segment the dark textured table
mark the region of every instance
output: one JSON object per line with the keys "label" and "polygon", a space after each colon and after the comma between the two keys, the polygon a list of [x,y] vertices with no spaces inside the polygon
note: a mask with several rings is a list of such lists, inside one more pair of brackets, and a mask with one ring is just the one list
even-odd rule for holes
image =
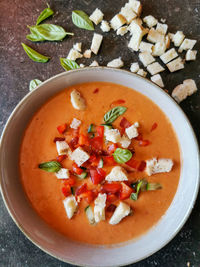
{"label": "dark textured table", "polygon": [[[0,21],[0,105],[1,109],[0,116],[0,130],[2,131],[5,124],[11,112],[19,101],[27,94],[30,80],[36,78],[44,80],[63,71],[59,63],[59,57],[65,57],[73,44],[78,41],[83,42],[83,48],[89,48],[93,32],[85,31],[77,28],[72,24],[71,17],[71,11],[75,9],[81,9],[85,11],[89,14],[97,7],[101,9],[105,15],[105,19],[110,20],[112,16],[118,12],[126,0],[100,0],[96,1],[88,0],[61,0],[49,1],[50,6],[56,11],[55,16],[47,21],[63,26],[67,31],[71,31],[75,33],[74,37],[67,38],[62,42],[32,44],[24,39],[28,31],[26,25],[34,24],[39,12],[45,8],[45,1],[0,0],[0,7],[1,12]],[[30,242],[20,231],[16,226],[9,215],[1,198],[0,201],[0,266],[13,266],[17,267],[34,266],[70,266],[59,261],[46,254]],[[200,197],[198,197],[196,204],[189,219],[183,228],[173,240],[168,245],[152,256],[140,262],[133,265],[137,267],[148,266],[160,266],[164,267],[181,266],[200,266],[200,207],[199,203]],[[188,38],[200,39],[200,0],[143,0],[143,15],[151,14],[158,18],[166,18],[169,26],[169,31],[183,30]],[[106,65],[108,61],[120,55],[125,63],[125,69],[129,69],[130,63],[138,59],[137,54],[132,52],[127,48],[128,36],[118,37],[113,32],[104,34],[104,40],[99,55],[92,58],[93,59],[78,61],[88,65],[96,58],[100,65]],[[187,63],[184,70],[173,74],[166,71],[162,74],[166,89],[168,89],[170,93],[174,87],[186,78],[194,78],[200,89],[200,53],[199,53],[195,62]],[[182,108],[189,118],[193,126],[197,136],[200,140],[200,93],[198,92],[181,103]],[[24,52],[21,46],[20,42],[25,42],[40,52],[51,56],[52,58],[49,63],[45,64],[32,62]],[[199,51],[200,46],[200,42],[194,47]],[[101,32],[98,25],[94,31]]]}

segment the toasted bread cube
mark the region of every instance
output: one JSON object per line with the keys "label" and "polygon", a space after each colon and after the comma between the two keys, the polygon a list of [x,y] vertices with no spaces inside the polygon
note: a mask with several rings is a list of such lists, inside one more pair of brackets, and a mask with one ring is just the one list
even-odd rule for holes
{"label": "toasted bread cube", "polygon": [[71,102],[73,107],[78,110],[85,110],[86,108],[86,104],[85,99],[81,96],[80,92],[75,89],[71,92]]}
{"label": "toasted bread cube", "polygon": [[85,65],[81,63],[79,66],[81,67],[79,68],[84,68],[85,66]]}
{"label": "toasted bread cube", "polygon": [[183,81],[183,84],[181,84],[175,87],[172,93],[172,97],[179,103],[185,99],[186,99],[188,95],[189,96],[196,92],[197,91],[197,87],[195,81],[191,79],[188,79]]}
{"label": "toasted bread cube", "polygon": [[95,60],[88,66],[93,67],[98,67],[99,65],[99,63]]}
{"label": "toasted bread cube", "polygon": [[147,72],[140,68],[137,72],[137,74],[143,77],[146,77],[147,73]]}
{"label": "toasted bread cube", "polygon": [[125,135],[124,134],[121,138],[121,140],[119,142],[123,148],[128,148],[131,143],[131,140]]}
{"label": "toasted bread cube", "polygon": [[135,123],[129,127],[125,129],[126,134],[130,140],[131,139],[132,139],[138,136],[139,135],[138,130],[137,128],[139,127],[139,123],[137,122]]}
{"label": "toasted bread cube", "polygon": [[153,28],[151,28],[148,34],[147,39],[149,41],[153,43],[162,42],[160,43],[164,42],[165,36],[161,33]]}
{"label": "toasted bread cube", "polygon": [[133,0],[129,0],[128,5],[129,3],[129,5],[135,13],[136,13],[139,17],[142,11],[142,6],[140,1]]}
{"label": "toasted bread cube", "polygon": [[146,23],[149,28],[151,28],[157,24],[158,22],[158,20],[154,17],[151,15],[147,15],[149,16],[144,17],[143,21]]}
{"label": "toasted bread cube", "polygon": [[91,58],[91,53],[93,52],[89,49],[88,49],[84,52],[83,56],[86,58]]}
{"label": "toasted bread cube", "polygon": [[122,14],[118,14],[114,16],[110,22],[111,26],[114,30],[116,30],[122,26],[126,23],[126,20]]}
{"label": "toasted bread cube", "polygon": [[114,225],[119,223],[122,219],[130,214],[131,210],[131,209],[129,205],[123,202],[120,202],[120,203],[116,209],[115,210],[110,220],[109,219],[109,224]]}
{"label": "toasted bread cube", "polygon": [[184,64],[182,58],[178,57],[178,58],[172,61],[166,65],[168,68],[170,72],[174,72],[184,68]]}
{"label": "toasted bread cube", "polygon": [[172,42],[175,34],[171,33],[168,33],[170,39]]}
{"label": "toasted bread cube", "polygon": [[142,62],[145,67],[147,67],[147,66],[155,61],[155,58],[148,52],[143,52],[139,54],[139,58],[141,62]]}
{"label": "toasted bread cube", "polygon": [[133,11],[128,3],[123,7],[122,8],[120,12],[126,20],[128,24],[130,24],[132,20],[136,18],[137,16],[137,14]]}
{"label": "toasted bread cube", "polygon": [[183,85],[187,88],[187,92],[188,96],[189,96],[196,92],[197,91],[197,87],[195,81],[191,79],[187,79],[183,81]]}
{"label": "toasted bread cube", "polygon": [[120,27],[117,31],[117,35],[121,35],[121,36],[125,35],[128,31],[128,26],[124,26]]}
{"label": "toasted bread cube", "polygon": [[73,48],[79,52],[83,51],[82,50],[82,43],[80,42],[75,44],[74,43]]}
{"label": "toasted bread cube", "polygon": [[167,24],[163,24],[158,22],[156,26],[156,30],[165,35],[166,34],[168,29],[168,25]]}
{"label": "toasted bread cube", "polygon": [[113,167],[110,173],[106,176],[105,180],[110,182],[115,181],[128,181],[127,172],[120,166],[117,166]]}
{"label": "toasted bread cube", "polygon": [[120,142],[121,138],[121,137],[120,133],[118,129],[107,129],[104,133],[105,137],[107,141],[112,141],[110,142],[116,143]]}
{"label": "toasted bread cube", "polygon": [[78,129],[80,127],[81,123],[81,121],[75,118],[74,117],[70,125],[70,127],[73,129]]}
{"label": "toasted bread cube", "polygon": [[90,48],[93,53],[97,55],[103,39],[103,36],[100,34],[94,33],[92,41],[91,48]]}
{"label": "toasted bread cube", "polygon": [[164,54],[166,50],[166,43],[164,42],[158,42],[153,46],[152,51],[152,55],[155,56],[160,56]]}
{"label": "toasted bread cube", "polygon": [[69,149],[69,145],[64,141],[56,141],[56,148],[59,156],[60,155],[67,155]]}
{"label": "toasted bread cube", "polygon": [[89,18],[90,18],[91,22],[92,20],[97,26],[103,19],[103,17],[104,15],[100,9],[96,8],[92,14],[91,14]]}
{"label": "toasted bread cube", "polygon": [[82,58],[84,56],[76,50],[72,48],[72,50],[71,48],[67,57],[67,59],[71,60],[75,60],[74,61],[79,58]]}
{"label": "toasted bread cube", "polygon": [[161,76],[159,75],[161,74],[157,74],[153,76],[151,76],[151,79],[154,83],[163,88],[164,86],[164,84]]}
{"label": "toasted bread cube", "polygon": [[167,20],[162,18],[159,20],[163,23],[167,22],[165,21]]}
{"label": "toasted bread cube", "polygon": [[178,52],[180,52],[180,53],[184,50],[190,50],[188,49],[192,50],[197,41],[198,40],[194,40],[185,38],[180,47],[179,48]]}
{"label": "toasted bread cube", "polygon": [[170,38],[169,34],[168,33],[165,37],[165,41],[166,47],[168,50],[170,46],[170,41],[171,43]]}
{"label": "toasted bread cube", "polygon": [[163,62],[164,63],[166,64],[175,58],[179,56],[178,55],[175,49],[173,48],[172,48],[166,52],[162,55],[161,54],[160,58]]}
{"label": "toasted bread cube", "polygon": [[116,68],[120,68],[124,66],[124,63],[121,59],[121,57],[118,58],[113,60],[109,62],[108,62],[107,66],[109,67]]}
{"label": "toasted bread cube", "polygon": [[138,72],[139,68],[139,64],[136,62],[135,62],[131,64],[130,71],[134,73]]}
{"label": "toasted bread cube", "polygon": [[152,50],[153,44],[151,44],[143,41],[140,43],[139,50],[142,52],[147,52],[152,53]]}
{"label": "toasted bread cube", "polygon": [[196,60],[197,50],[189,50],[191,49],[187,50],[186,55],[185,59],[186,57],[186,61],[192,61]]}
{"label": "toasted bread cube", "polygon": [[171,159],[167,159],[163,158],[156,160],[158,159],[154,158],[150,160],[146,160],[146,168],[145,170],[148,176],[150,176],[157,173],[170,172],[173,166],[173,161]]}
{"label": "toasted bread cube", "polygon": [[151,75],[154,75],[159,73],[165,70],[158,62],[155,62],[147,66],[147,70],[149,71]]}
{"label": "toasted bread cube", "polygon": [[[142,22],[143,23],[141,19],[139,18],[135,18],[137,19],[134,19],[128,27],[128,31],[129,30],[131,35],[134,33],[135,29],[135,24],[139,26],[142,26]],[[133,26],[133,30],[132,28]]]}
{"label": "toasted bread cube", "polygon": [[103,20],[102,19],[101,26],[100,27],[103,32],[109,32],[111,28],[110,27],[109,23],[107,21]]}
{"label": "toasted bread cube", "polygon": [[183,41],[185,37],[185,36],[182,31],[177,31],[176,34],[170,36],[173,38],[172,40],[175,46],[178,47],[180,46]]}
{"label": "toasted bread cube", "polygon": [[99,193],[97,197],[94,202],[95,206],[94,207],[94,218],[96,223],[98,223],[103,220],[105,220],[105,209],[107,196],[104,192],[104,194]]}
{"label": "toasted bread cube", "polygon": [[63,201],[64,207],[68,218],[71,219],[76,211],[77,209],[78,204],[74,196],[70,196],[66,198]]}
{"label": "toasted bread cube", "polygon": [[80,147],[79,147],[75,149],[72,153],[70,157],[71,157],[71,160],[75,161],[75,163],[79,166],[80,166],[90,158],[90,155],[86,152]]}
{"label": "toasted bread cube", "polygon": [[142,26],[140,26],[133,21],[130,26],[129,29],[129,31],[131,31],[132,36],[129,42],[128,47],[134,50],[134,51],[138,51],[142,38],[147,32],[146,31]]}
{"label": "toasted bread cube", "polygon": [[69,170],[65,168],[62,168],[57,172],[55,174],[58,179],[68,179],[70,177]]}

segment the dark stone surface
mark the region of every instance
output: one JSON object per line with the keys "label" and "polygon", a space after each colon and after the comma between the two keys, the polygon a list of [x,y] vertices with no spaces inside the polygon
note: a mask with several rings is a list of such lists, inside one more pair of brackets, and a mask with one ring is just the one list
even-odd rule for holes
{"label": "dark stone surface", "polygon": [[[56,12],[55,16],[47,21],[63,26],[67,30],[75,33],[74,37],[67,38],[62,42],[32,44],[24,39],[28,31],[26,25],[34,24],[40,11],[45,8],[45,1],[36,0],[34,1],[29,0],[25,1],[15,0],[0,0],[0,7],[1,12],[0,21],[1,29],[0,40],[0,91],[0,130],[2,131],[8,117],[16,105],[27,93],[30,80],[36,78],[43,80],[63,71],[59,63],[59,57],[67,55],[69,50],[76,41],[82,41],[84,48],[89,48],[93,33],[76,28],[71,21],[71,11],[75,9],[82,9],[90,14],[98,6],[104,13],[107,20],[111,19],[114,14],[118,12],[126,0],[101,0],[97,1],[87,0],[61,0],[49,1],[51,6]],[[57,260],[46,254],[34,245],[21,233],[12,220],[8,213],[1,198],[0,201],[0,266],[13,266],[17,267],[34,266],[71,266]],[[198,197],[196,204],[189,219],[183,228],[173,240],[168,245],[152,256],[140,262],[132,265],[136,267],[151,266],[161,266],[166,267],[179,266],[200,266],[200,207],[199,203],[200,197]],[[187,37],[199,40],[200,36],[200,4],[199,0],[146,0],[141,2],[143,3],[143,15],[151,14],[158,18],[166,18],[169,26],[169,31],[183,30]],[[130,63],[138,59],[137,54],[127,50],[128,36],[122,37],[116,37],[115,32],[105,33],[103,43],[99,55],[89,60],[81,60],[87,64],[96,59],[102,66],[115,57],[121,56],[125,62],[125,68],[129,69]],[[200,66],[199,62],[200,56],[200,52],[196,62],[187,63],[184,70],[173,74],[166,71],[162,75],[167,89],[171,92],[174,86],[182,82],[186,78],[192,78],[196,80],[198,87],[200,87]],[[200,127],[200,96],[199,91],[180,104],[182,108],[189,118],[199,139]],[[49,63],[45,64],[32,62],[25,54],[19,43],[24,42],[42,53],[52,57]],[[198,42],[195,48],[199,51],[200,43]],[[100,32],[99,26],[94,30]]]}

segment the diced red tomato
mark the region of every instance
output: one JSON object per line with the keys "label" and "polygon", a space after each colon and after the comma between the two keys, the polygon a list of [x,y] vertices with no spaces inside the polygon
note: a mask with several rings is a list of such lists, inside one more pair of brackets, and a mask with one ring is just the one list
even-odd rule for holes
{"label": "diced red tomato", "polygon": [[87,191],[88,191],[87,188],[87,184],[85,183],[83,184],[77,188],[77,189],[75,193],[76,196],[78,196]]}
{"label": "diced red tomato", "polygon": [[146,165],[146,162],[142,160],[143,161],[136,160],[132,158],[127,162],[126,161],[126,165],[130,166],[132,168],[137,171],[141,171],[141,172],[145,169]]}
{"label": "diced red tomato", "polygon": [[70,131],[71,136],[75,137],[78,136],[79,136],[79,130],[80,128],[76,129],[71,129],[71,133]]}
{"label": "diced red tomato", "polygon": [[108,212],[114,212],[116,208],[116,205],[112,204],[110,205],[106,208],[107,213]]}
{"label": "diced red tomato", "polygon": [[133,189],[123,182],[121,184],[122,188],[121,186],[120,196],[120,200],[123,200],[129,198],[131,194],[133,191]]}
{"label": "diced red tomato", "polygon": [[97,88],[92,92],[95,94],[99,92],[99,88]]}
{"label": "diced red tomato", "polygon": [[97,167],[99,163],[100,159],[101,158],[97,156],[93,154],[93,155],[90,156],[89,162],[91,162],[91,166],[93,166]]}
{"label": "diced red tomato", "polygon": [[67,126],[66,122],[65,124],[63,124],[57,127],[58,132],[61,134],[62,134],[66,131],[67,127]]}
{"label": "diced red tomato", "polygon": [[66,155],[59,155],[58,157],[57,155],[56,161],[58,162],[62,162],[66,157]]}
{"label": "diced red tomato", "polygon": [[98,150],[102,150],[103,146],[103,138],[99,136],[95,137],[91,139],[90,140],[90,144],[94,149],[100,151]]}
{"label": "diced red tomato", "polygon": [[90,155],[89,161],[91,162],[95,162],[97,160],[97,156],[95,154],[91,154],[93,155]]}
{"label": "diced red tomato", "polygon": [[145,161],[141,161],[139,167],[138,166],[138,171],[142,172],[142,170],[143,172],[146,166],[146,162]]}
{"label": "diced red tomato", "polygon": [[139,146],[143,146],[141,147],[147,146],[151,143],[150,142],[149,140],[140,140],[139,142]]}
{"label": "diced red tomato", "polygon": [[85,146],[89,146],[89,142],[88,137],[82,134],[80,134],[78,143],[79,143],[80,146],[87,145]]}
{"label": "diced red tomato", "polygon": [[97,126],[96,129],[98,136],[103,138],[104,134],[104,126]]}
{"label": "diced red tomato", "polygon": [[104,184],[102,187],[103,191],[107,192],[105,193],[110,193],[114,194],[120,191],[121,187],[121,184],[117,183],[113,183],[109,184]]}
{"label": "diced red tomato", "polygon": [[108,194],[107,197],[107,202],[111,203],[117,201],[118,199],[116,195],[114,194]]}
{"label": "diced red tomato", "polygon": [[68,143],[70,148],[72,149],[70,150],[74,150],[77,146],[79,141],[79,137],[77,136],[75,136],[75,137],[71,139],[69,143]]}
{"label": "diced red tomato", "polygon": [[115,165],[116,163],[113,156],[105,156],[104,159],[105,163],[109,164],[110,165]]}
{"label": "diced red tomato", "polygon": [[113,143],[109,145],[108,144],[107,150],[110,155],[112,155],[117,148],[118,147],[117,144]]}
{"label": "diced red tomato", "polygon": [[67,186],[62,187],[62,192],[64,195],[66,197],[70,195],[71,195],[71,189],[70,185],[65,185]]}
{"label": "diced red tomato", "polygon": [[84,170],[79,167],[78,166],[75,162],[72,164],[72,169],[74,173],[80,175],[83,171]]}
{"label": "diced red tomato", "polygon": [[74,186],[76,183],[76,179],[73,177],[69,177],[71,178],[65,179],[64,184],[67,185]]}
{"label": "diced red tomato", "polygon": [[112,106],[124,104],[125,102],[126,101],[122,99],[118,99],[120,100],[113,101],[110,106],[112,107]]}
{"label": "diced red tomato", "polygon": [[81,200],[82,199],[85,199],[88,203],[89,204],[93,201],[95,196],[93,192],[90,190],[89,190],[85,192],[80,195]]}
{"label": "diced red tomato", "polygon": [[138,141],[143,140],[143,137],[141,133],[139,133],[139,134],[135,139]]}
{"label": "diced red tomato", "polygon": [[157,128],[158,124],[156,123],[155,123],[152,125],[151,132]]}
{"label": "diced red tomato", "polygon": [[124,117],[123,117],[120,123],[120,127],[125,128],[123,129],[130,127],[131,125],[131,123]]}
{"label": "diced red tomato", "polygon": [[106,173],[103,169],[97,168],[91,168],[90,171],[90,175],[92,183],[96,185],[97,184],[101,183],[104,179],[106,175]]}
{"label": "diced red tomato", "polygon": [[53,141],[55,143],[58,141],[65,141],[65,138],[63,137],[55,137]]}

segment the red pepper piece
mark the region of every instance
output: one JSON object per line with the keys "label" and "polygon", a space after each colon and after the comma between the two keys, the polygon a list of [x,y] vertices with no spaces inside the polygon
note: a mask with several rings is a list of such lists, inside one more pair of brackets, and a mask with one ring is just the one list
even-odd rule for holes
{"label": "red pepper piece", "polygon": [[130,127],[131,125],[131,123],[124,117],[123,117],[120,123],[120,127],[125,128],[123,129]]}
{"label": "red pepper piece", "polygon": [[99,88],[97,88],[92,92],[95,94],[99,92]]}
{"label": "red pepper piece", "polygon": [[140,161],[136,160],[133,158],[130,159],[130,160],[125,163],[127,165],[136,170],[138,170],[138,169],[140,165]]}
{"label": "red pepper piece", "polygon": [[66,155],[59,155],[58,157],[57,155],[56,161],[58,162],[62,162],[66,157]]}
{"label": "red pepper piece", "polygon": [[139,134],[135,139],[138,141],[143,140],[143,137],[141,133],[139,133]]}
{"label": "red pepper piece", "polygon": [[80,146],[86,145],[84,146],[89,146],[89,141],[88,137],[82,134],[80,134],[78,143],[79,143]]}
{"label": "red pepper piece", "polygon": [[108,206],[106,210],[108,212],[114,212],[116,208],[116,205],[112,204]]}
{"label": "red pepper piece", "polygon": [[95,168],[91,168],[90,171],[90,175],[92,183],[96,185],[97,184],[101,183],[104,179],[106,175],[105,171],[102,169]]}
{"label": "red pepper piece", "polygon": [[110,165],[115,165],[116,163],[113,156],[106,156],[104,157],[105,163],[106,163]]}
{"label": "red pepper piece", "polygon": [[114,194],[108,194],[107,197],[107,202],[111,203],[117,201],[118,199],[116,195]]}
{"label": "red pepper piece", "polygon": [[65,187],[62,187],[62,192],[64,195],[66,197],[70,195],[71,195],[71,189],[70,185],[66,185]]}
{"label": "red pepper piece", "polygon": [[94,149],[99,151],[102,150],[103,146],[103,138],[99,136],[98,136],[96,137],[95,137],[91,139],[90,140],[90,144]]}
{"label": "red pepper piece", "polygon": [[77,136],[73,138],[72,138],[70,142],[68,143],[70,148],[73,150],[75,149],[78,144],[79,140],[79,137]]}
{"label": "red pepper piece", "polygon": [[159,124],[155,123],[152,125],[151,132],[157,128],[159,126],[157,125]]}
{"label": "red pepper piece", "polygon": [[109,145],[108,144],[107,150],[110,155],[112,155],[117,148],[118,147],[117,144],[113,143]]}
{"label": "red pepper piece", "polygon": [[76,179],[73,177],[69,177],[71,178],[65,179],[64,184],[64,185],[68,185],[73,186],[76,184]]}
{"label": "red pepper piece", "polygon": [[83,184],[77,188],[75,195],[78,196],[87,191],[88,191],[87,188],[87,184],[85,183]]}
{"label": "red pepper piece", "polygon": [[65,124],[63,124],[57,127],[58,132],[61,134],[62,134],[66,131],[67,127],[67,126],[66,122]]}
{"label": "red pepper piece", "polygon": [[114,194],[120,191],[121,187],[121,184],[117,183],[113,183],[109,184],[104,184],[102,187],[103,191],[107,192],[105,193],[110,193]]}
{"label": "red pepper piece", "polygon": [[53,141],[55,143],[58,141],[65,141],[65,138],[63,137],[55,137]]}
{"label": "red pepper piece", "polygon": [[122,99],[118,99],[120,100],[113,101],[110,106],[112,107],[112,106],[124,104],[125,102],[126,101]]}
{"label": "red pepper piece", "polygon": [[75,162],[72,164],[72,169],[74,173],[80,175],[83,171],[84,170],[79,167],[78,166]]}
{"label": "red pepper piece", "polygon": [[139,146],[143,146],[141,147],[147,146],[151,143],[150,142],[149,140],[140,140],[139,142]]}
{"label": "red pepper piece", "polygon": [[103,138],[104,136],[104,126],[97,126],[96,128],[97,134],[98,136]]}
{"label": "red pepper piece", "polygon": [[131,194],[133,191],[133,189],[123,182],[122,181],[121,186],[122,186],[120,194],[120,200],[123,200],[129,198]]}
{"label": "red pepper piece", "polygon": [[142,172],[142,170],[143,172],[146,166],[146,162],[145,161],[141,161],[139,167],[138,166],[138,171]]}
{"label": "red pepper piece", "polygon": [[90,190],[89,190],[85,192],[80,195],[80,198],[86,200],[88,203],[89,205],[94,199],[94,193]]}

